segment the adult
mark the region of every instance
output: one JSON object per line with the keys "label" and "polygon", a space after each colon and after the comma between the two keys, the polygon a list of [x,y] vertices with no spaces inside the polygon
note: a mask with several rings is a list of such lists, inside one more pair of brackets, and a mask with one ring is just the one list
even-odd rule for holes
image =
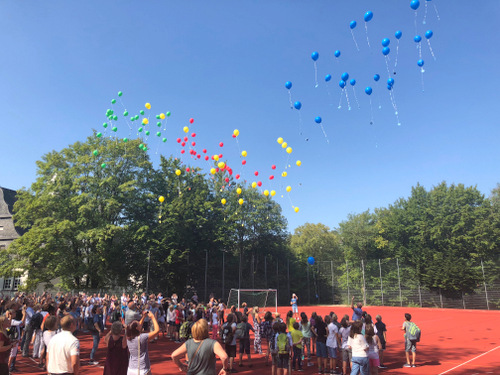
{"label": "adult", "polygon": [[137,310],[136,304],[134,301],[130,301],[127,306],[127,309],[125,313],[124,318],[125,325],[130,325],[133,321],[137,321],[141,320],[141,315]]}
{"label": "adult", "polygon": [[[154,338],[159,332],[159,326],[157,320],[151,312],[145,311],[139,322],[135,320],[126,328],[127,344],[130,353],[128,369],[128,375],[135,375],[139,373],[141,375],[149,375],[151,370],[148,348],[148,341]],[[141,333],[144,320],[148,314],[154,326],[154,330],[148,333]]]}
{"label": "adult", "polygon": [[79,356],[80,350],[79,340],[71,333],[76,330],[76,323],[74,318],[70,315],[65,315],[60,322],[62,331],[54,336],[51,339],[47,349],[46,362],[47,360],[47,372],[50,374],[72,374],[77,375],[79,374],[80,360]]}
{"label": "adult", "polygon": [[57,323],[57,319],[54,315],[49,315],[44,323],[45,330],[43,333],[43,348],[40,357],[39,367],[44,368],[44,360],[46,359],[46,355],[47,349],[52,338],[56,335]]}
{"label": "adult", "polygon": [[[227,361],[228,355],[217,341],[209,338],[208,323],[204,318],[196,322],[192,328],[192,339],[190,339],[180,347],[173,352],[171,356],[174,363],[178,366],[181,371],[187,371],[192,375],[198,374],[209,375],[216,375],[216,355],[222,362],[222,368],[218,374],[221,375],[226,375]],[[181,359],[187,354],[189,366],[185,363],[181,363]]]}
{"label": "adult", "polygon": [[352,325],[350,335],[348,341],[348,345],[352,351],[352,363],[351,374],[358,374],[359,371],[363,375],[369,375],[369,361],[367,353],[369,347],[364,336],[361,334],[363,322],[359,321],[355,321]]}
{"label": "adult", "polygon": [[4,316],[0,316],[0,326],[1,330],[0,335],[0,375],[9,375],[9,358],[11,349],[16,345],[17,345],[17,341],[11,341],[8,336],[7,330],[10,326],[10,320],[7,316],[3,315]]}
{"label": "adult", "polygon": [[107,352],[103,375],[126,375],[128,370],[129,356],[128,357],[127,340],[122,335],[123,327],[121,321],[114,321],[110,330],[105,337],[104,341],[107,348]]}
{"label": "adult", "polygon": [[[410,313],[405,313],[405,321],[403,322],[402,329],[404,332],[405,344],[405,348],[406,362],[404,367],[416,367],[416,348],[417,340],[410,339],[410,335],[409,330],[413,326],[414,322],[411,322],[412,317]],[[412,362],[410,362],[410,352],[412,352]]]}
{"label": "adult", "polygon": [[253,319],[254,335],[254,348],[255,354],[263,354],[262,350],[261,341],[261,334],[260,327],[261,319],[259,315],[259,308],[258,306],[254,306],[251,313]]}
{"label": "adult", "polygon": [[300,319],[299,318],[298,303],[298,298],[296,294],[294,293],[293,292],[290,302],[290,304],[292,307],[293,314],[296,316],[296,320]]}
{"label": "adult", "polygon": [[354,301],[355,297],[353,295],[351,302],[351,309],[353,310],[352,321],[354,322],[362,319],[363,312],[362,308],[363,304],[360,302],[357,303],[357,307],[354,307]]}
{"label": "adult", "polygon": [[92,336],[93,340],[93,345],[91,350],[90,357],[89,365],[96,365],[100,363],[95,360],[95,354],[98,348],[101,336],[104,331],[103,320],[103,312],[101,306],[94,306],[92,313],[92,319],[93,325],[91,328],[90,332]]}
{"label": "adult", "polygon": [[25,324],[25,329],[24,334],[21,341],[22,355],[24,357],[28,357],[29,353],[29,347],[31,343],[34,332],[34,328],[30,323],[32,318],[36,311],[33,308],[33,301],[28,299],[25,303],[25,308],[26,314],[25,321],[24,326]]}
{"label": "adult", "polygon": [[377,335],[379,338],[381,344],[381,348],[379,350],[379,358],[380,364],[379,368],[383,368],[381,369],[387,368],[384,364],[384,351],[386,347],[387,333],[386,325],[382,322],[382,318],[380,314],[376,316],[376,321],[375,326],[377,330]]}

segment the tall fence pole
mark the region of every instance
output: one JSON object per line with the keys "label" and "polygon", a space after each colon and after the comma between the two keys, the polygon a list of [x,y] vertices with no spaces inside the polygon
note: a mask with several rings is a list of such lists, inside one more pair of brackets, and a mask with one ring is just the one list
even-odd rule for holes
{"label": "tall fence pole", "polygon": [[399,263],[398,258],[396,258],[397,264],[397,270],[398,280],[399,290],[400,304],[402,308],[402,296],[401,287],[400,274]]}
{"label": "tall fence pole", "polygon": [[381,292],[381,302],[382,306],[384,306],[384,302],[383,285],[382,277],[381,266],[381,261],[379,258],[379,270],[380,276]]}
{"label": "tall fence pole", "polygon": [[349,281],[349,275],[348,266],[348,262],[346,259],[346,273],[347,289],[348,297],[347,301],[349,301],[346,303],[349,303],[350,299]]}
{"label": "tall fence pole", "polygon": [[332,304],[335,304],[334,289],[334,273],[333,264],[333,260],[330,261],[331,265],[331,269],[332,285]]}
{"label": "tall fence pole", "polygon": [[362,258],[361,262],[362,268],[363,286],[363,304],[366,305],[366,288],[365,277],[364,262]]}
{"label": "tall fence pole", "polygon": [[420,307],[423,307],[422,302],[421,290],[420,281],[418,284],[418,289],[419,299]]}
{"label": "tall fence pole", "polygon": [[439,288],[440,304],[442,309],[443,308],[444,308],[443,302],[442,291],[441,293],[441,288]]}
{"label": "tall fence pole", "polygon": [[310,285],[309,270],[310,266],[309,263],[306,267],[307,273],[307,282],[308,298],[308,302],[309,306],[311,304],[310,295]]}
{"label": "tall fence pole", "polygon": [[223,256],[222,273],[222,295],[220,296],[224,297],[225,289],[225,250],[223,250]]}
{"label": "tall fence pole", "polygon": [[483,260],[481,260],[481,265],[482,269],[483,279],[485,291],[486,301],[488,311],[489,309],[489,301],[487,287],[485,276]]}
{"label": "tall fence pole", "polygon": [[287,290],[289,297],[290,295],[290,275],[289,258],[287,261]]}
{"label": "tall fence pole", "polygon": [[267,290],[268,286],[267,271],[267,254],[264,258],[264,263],[265,283],[265,287]]}

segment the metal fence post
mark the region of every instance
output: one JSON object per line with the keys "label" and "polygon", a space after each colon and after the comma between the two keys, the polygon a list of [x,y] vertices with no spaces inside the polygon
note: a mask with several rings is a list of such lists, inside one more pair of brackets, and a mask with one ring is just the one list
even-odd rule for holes
{"label": "metal fence post", "polygon": [[331,265],[331,269],[332,283],[332,304],[335,304],[334,289],[334,273],[333,264],[333,260],[330,261]]}
{"label": "metal fence post", "polygon": [[420,307],[424,307],[422,305],[422,300],[421,291],[420,282],[418,283],[418,287],[419,299]]}
{"label": "metal fence post", "polygon": [[483,260],[481,258],[481,263],[483,278],[484,285],[485,291],[486,301],[488,311],[489,309],[489,301],[487,287],[485,276]]}
{"label": "metal fence post", "polygon": [[443,299],[441,291],[441,288],[439,288],[439,292],[440,300],[441,308],[445,308],[443,306]]}
{"label": "metal fence post", "polygon": [[402,296],[401,287],[400,276],[399,263],[398,258],[396,258],[397,266],[397,272],[398,278],[399,290],[400,304],[402,308]]}
{"label": "metal fence post", "polygon": [[363,304],[366,305],[366,288],[365,277],[364,262],[362,258],[361,262],[362,268],[363,286]]}
{"label": "metal fence post", "polygon": [[346,259],[346,275],[347,287],[348,298],[347,300],[349,304],[350,298],[349,281],[349,275],[348,266],[348,262]]}
{"label": "metal fence post", "polygon": [[384,302],[383,287],[382,275],[381,268],[381,261],[379,258],[379,270],[380,276],[381,292],[381,302],[382,306],[384,306]]}

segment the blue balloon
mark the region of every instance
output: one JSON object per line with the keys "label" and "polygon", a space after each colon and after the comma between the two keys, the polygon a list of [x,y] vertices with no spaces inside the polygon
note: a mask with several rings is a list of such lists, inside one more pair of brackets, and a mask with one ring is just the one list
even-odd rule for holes
{"label": "blue balloon", "polygon": [[322,122],[321,116],[320,118],[318,115],[315,119],[315,122],[319,124]]}
{"label": "blue balloon", "polygon": [[398,39],[399,40],[402,36],[402,31],[399,30],[395,32],[395,36],[397,40]]}
{"label": "blue balloon", "polygon": [[384,38],[382,41],[382,46],[385,47],[389,46],[390,42],[391,41],[387,38]]}
{"label": "blue balloon", "polygon": [[349,74],[347,72],[343,72],[345,73],[342,73],[341,78],[343,81],[347,81],[349,78]]}
{"label": "blue balloon", "polygon": [[292,82],[288,81],[285,83],[285,87],[288,89],[291,89],[292,87]]}
{"label": "blue balloon", "polygon": [[317,61],[319,57],[319,53],[318,52],[314,52],[311,54],[311,58],[315,61]]}
{"label": "blue balloon", "polygon": [[346,83],[344,80],[342,80],[339,82],[339,86],[343,89],[345,87]]}
{"label": "blue balloon", "polygon": [[383,55],[386,56],[390,53],[390,48],[388,47],[384,47],[382,50]]}
{"label": "blue balloon", "polygon": [[331,80],[332,76],[329,74],[328,73],[325,77],[325,81],[327,82]]}
{"label": "blue balloon", "polygon": [[375,74],[374,76],[374,80],[377,81],[379,81],[380,77],[380,75],[379,74]]}
{"label": "blue balloon", "polygon": [[350,22],[350,26],[349,24],[350,29],[354,29],[357,25],[357,22],[354,20]]}
{"label": "blue balloon", "polygon": [[425,60],[422,59],[418,60],[417,64],[420,68],[421,67],[424,65],[424,61]]}
{"label": "blue balloon", "polygon": [[388,90],[391,90],[392,88],[392,86],[388,84],[387,87]]}
{"label": "blue balloon", "polygon": [[364,16],[364,18],[365,22],[369,22],[373,17],[373,12],[371,11],[367,11]]}
{"label": "blue balloon", "polygon": [[429,39],[433,36],[433,32],[432,30],[428,30],[427,32],[426,30],[425,36],[428,40]]}
{"label": "blue balloon", "polygon": [[351,86],[354,86],[356,84],[356,80],[355,79],[351,79],[350,82]]}
{"label": "blue balloon", "polygon": [[339,50],[336,50],[334,54],[336,58],[340,57],[341,53]]}
{"label": "blue balloon", "polygon": [[368,86],[368,87],[365,88],[365,92],[367,95],[371,95],[373,90],[372,89],[372,88]]}
{"label": "blue balloon", "polygon": [[419,8],[420,4],[419,0],[412,0],[410,4],[411,9],[416,10]]}
{"label": "blue balloon", "polygon": [[311,256],[309,257],[308,257],[307,261],[309,265],[314,265],[315,261],[315,258]]}
{"label": "blue balloon", "polygon": [[301,102],[300,101],[296,101],[294,104],[294,108],[298,110],[300,110],[302,106]]}
{"label": "blue balloon", "polygon": [[389,78],[387,81],[387,85],[393,86],[395,82],[393,78]]}
{"label": "blue balloon", "polygon": [[416,43],[420,43],[422,39],[420,35],[416,35],[414,38],[414,40]]}

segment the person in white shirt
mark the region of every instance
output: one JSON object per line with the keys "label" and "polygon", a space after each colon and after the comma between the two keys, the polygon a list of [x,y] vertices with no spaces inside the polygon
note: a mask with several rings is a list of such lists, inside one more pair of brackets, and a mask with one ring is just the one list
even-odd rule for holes
{"label": "person in white shirt", "polygon": [[47,349],[47,372],[50,374],[70,374],[79,375],[80,358],[79,357],[80,348],[79,341],[72,333],[76,328],[76,320],[70,315],[66,315],[60,320],[62,331],[54,336],[52,338]]}
{"label": "person in white shirt", "polygon": [[369,346],[366,341],[365,337],[361,334],[362,326],[363,325],[361,321],[356,321],[352,324],[351,329],[350,336],[348,340],[348,345],[352,350],[352,365],[351,374],[357,374],[359,370],[362,375],[369,375],[369,361],[367,353]]}

